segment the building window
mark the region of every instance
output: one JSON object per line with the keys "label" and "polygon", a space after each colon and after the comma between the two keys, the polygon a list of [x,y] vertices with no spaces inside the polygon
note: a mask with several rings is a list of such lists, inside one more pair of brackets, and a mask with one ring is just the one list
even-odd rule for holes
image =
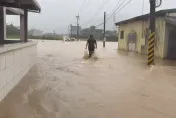
{"label": "building window", "polygon": [[124,31],[121,31],[120,34],[120,39],[124,39]]}
{"label": "building window", "polygon": [[128,34],[128,41],[134,43],[136,42],[137,38],[137,33],[136,32],[132,32]]}

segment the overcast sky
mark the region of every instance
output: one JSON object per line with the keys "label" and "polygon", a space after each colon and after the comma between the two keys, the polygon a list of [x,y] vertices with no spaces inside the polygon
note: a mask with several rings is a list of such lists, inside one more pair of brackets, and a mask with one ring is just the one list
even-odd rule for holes
{"label": "overcast sky", "polygon": [[[42,10],[40,14],[32,13],[29,14],[29,29],[34,28],[42,30],[45,32],[53,32],[55,29],[56,33],[67,33],[68,29],[68,25],[71,24],[76,25],[76,16],[79,12],[80,16],[80,23],[82,28],[89,27],[92,25],[96,25],[102,22],[103,20],[103,12],[106,10],[107,14],[111,13],[119,1],[119,0],[67,0],[37,0],[41,6]],[[122,20],[130,18],[138,15],[142,15],[142,9],[144,14],[149,12],[149,0],[136,0],[132,0],[129,4],[116,14],[116,22]],[[163,3],[161,7],[157,8],[157,10],[164,9],[176,8],[176,0],[163,0]],[[19,22],[19,17],[13,16],[7,16],[7,23],[12,23],[15,25],[19,25],[20,21]],[[107,27],[110,31],[114,29],[114,23],[113,16],[111,19],[107,21]],[[120,0],[121,4],[124,0]],[[125,0],[127,4],[129,0]],[[83,5],[82,4],[83,1],[85,1]],[[98,27],[102,29],[102,26]],[[143,2],[144,1],[144,5],[142,4]],[[98,10],[99,8],[99,12],[97,12]]]}

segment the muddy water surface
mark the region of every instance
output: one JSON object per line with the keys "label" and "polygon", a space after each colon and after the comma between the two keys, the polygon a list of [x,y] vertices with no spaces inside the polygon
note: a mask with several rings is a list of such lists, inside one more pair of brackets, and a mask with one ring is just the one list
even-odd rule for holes
{"label": "muddy water surface", "polygon": [[85,42],[69,42],[47,41],[39,42],[38,47],[38,58],[36,64],[16,87],[0,104],[0,114],[1,118],[176,118],[176,66],[174,61],[165,61],[167,62],[158,61],[156,66],[148,67],[146,64],[146,57],[133,54],[134,53],[117,52],[117,43],[107,43],[106,48],[102,49],[102,44],[100,41],[97,52],[99,59],[97,60],[86,60],[82,59],[84,54]]}

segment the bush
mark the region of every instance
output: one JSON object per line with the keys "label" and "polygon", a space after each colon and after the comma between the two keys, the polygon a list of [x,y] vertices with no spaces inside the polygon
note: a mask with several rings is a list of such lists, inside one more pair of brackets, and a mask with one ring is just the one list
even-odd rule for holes
{"label": "bush", "polygon": [[33,36],[31,35],[27,37],[30,39],[35,39],[48,40],[62,40],[64,39],[60,36],[55,37],[49,36]]}

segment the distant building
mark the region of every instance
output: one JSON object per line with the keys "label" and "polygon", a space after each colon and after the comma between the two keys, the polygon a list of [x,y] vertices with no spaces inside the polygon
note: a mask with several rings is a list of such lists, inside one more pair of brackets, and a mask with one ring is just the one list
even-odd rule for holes
{"label": "distant building", "polygon": [[[139,16],[126,20],[118,22],[116,24],[118,27],[118,35],[119,39],[118,48],[119,50],[123,50],[135,52],[139,53],[146,54],[148,53],[148,49],[149,29],[149,20],[150,14],[146,14],[146,15]],[[155,56],[164,59],[176,59],[176,13],[176,9],[170,9],[166,10],[162,10],[158,11],[155,13],[156,17],[156,28],[155,49]]]}
{"label": "distant building", "polygon": [[103,34],[103,30],[101,29],[96,29],[96,27],[94,26],[89,27],[91,28],[86,28],[81,30],[81,36],[88,38],[89,38],[90,35],[93,35],[96,39],[100,40],[98,39],[102,38]]}
{"label": "distant building", "polygon": [[[104,33],[103,29],[96,29],[96,27],[94,26],[89,27],[91,28],[86,28],[81,30],[81,36],[80,34],[81,38],[86,39],[87,39],[91,36],[89,35],[93,35],[96,40],[103,40],[104,38],[103,39]],[[116,31],[112,31],[108,30],[106,32],[106,40],[109,41],[118,41],[116,33]]]}
{"label": "distant building", "polygon": [[42,36],[43,35],[43,31],[35,29],[31,29],[29,32],[29,35],[36,36]]}
{"label": "distant building", "polygon": [[77,36],[77,28],[79,32],[79,36],[81,34],[81,30],[82,30],[80,26],[79,25],[79,29],[77,26],[71,26],[70,31],[70,35],[74,37]]}

